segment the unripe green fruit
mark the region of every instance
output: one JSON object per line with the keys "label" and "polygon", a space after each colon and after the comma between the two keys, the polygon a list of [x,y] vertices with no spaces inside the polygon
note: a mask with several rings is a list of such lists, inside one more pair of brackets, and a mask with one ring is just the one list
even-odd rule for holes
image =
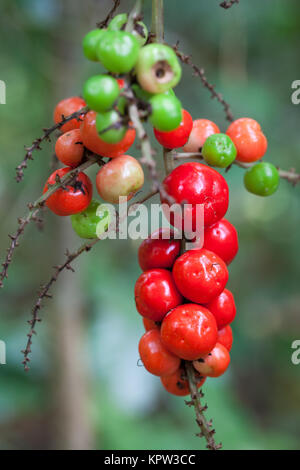
{"label": "unripe green fruit", "polygon": [[95,239],[107,230],[109,226],[111,219],[110,212],[105,204],[102,204],[96,200],[92,200],[90,204],[86,210],[80,213],[71,216],[71,220],[72,226],[77,235],[82,238],[89,239]]}
{"label": "unripe green fruit", "polygon": [[93,110],[99,112],[103,112],[107,111],[112,108],[117,99],[120,94],[120,89],[117,81],[112,77],[108,75],[98,75],[90,78],[86,81],[83,90],[83,97],[86,102],[88,107]]}
{"label": "unripe green fruit", "polygon": [[96,51],[96,47],[99,41],[103,35],[106,31],[105,29],[95,29],[86,34],[86,35],[83,40],[83,51],[86,58],[92,61],[96,61],[97,62],[99,60]]}
{"label": "unripe green fruit", "polygon": [[[146,26],[142,21],[138,21],[134,26],[134,31],[133,29],[132,33],[136,38],[141,46],[142,46],[146,43],[148,36],[148,30]],[[111,21],[108,27],[108,30],[112,31],[116,31],[121,30],[123,26],[127,23],[128,15],[125,13],[117,15],[116,15]]]}
{"label": "unripe green fruit", "polygon": [[105,113],[98,113],[96,119],[96,128],[98,132],[99,136],[103,141],[111,144],[115,144],[121,141],[124,137],[126,133],[126,128],[121,122],[121,118],[118,112],[114,110],[112,110]]}
{"label": "unripe green fruit", "polygon": [[137,61],[140,47],[138,41],[132,34],[121,31],[106,31],[101,38],[101,41],[97,43],[96,52],[98,58],[105,68],[109,71],[116,74],[122,74],[129,73],[135,65]]}
{"label": "unripe green fruit", "polygon": [[[153,93],[150,93],[145,90],[135,83],[135,84],[132,85],[132,88],[136,97],[143,101],[147,102],[148,101],[154,96]],[[172,90],[174,89],[170,89],[163,93],[164,94],[168,96],[176,96],[174,91]]]}
{"label": "unripe green fruit", "polygon": [[181,67],[173,49],[168,46],[161,44],[150,44],[140,49],[138,59],[136,66],[137,79],[143,89],[151,93],[162,93],[176,86],[180,80],[181,76]]}
{"label": "unripe green fruit", "polygon": [[235,146],[230,137],[225,134],[219,133],[218,134],[214,134],[208,137],[205,142],[202,149],[202,154],[204,159],[209,165],[223,168],[227,167],[232,164],[235,159],[237,155],[237,151]]}
{"label": "unripe green fruit", "polygon": [[277,169],[272,163],[262,162],[255,165],[245,173],[244,179],[244,183],[247,190],[252,193],[261,196],[267,196],[271,195],[276,192],[279,185],[280,178],[279,173]]}
{"label": "unripe green fruit", "polygon": [[160,131],[167,132],[171,131],[175,129],[180,125],[182,118],[182,109],[180,101],[174,96],[170,95],[163,94],[159,94],[153,96],[150,100],[152,111],[149,119],[154,128]]}

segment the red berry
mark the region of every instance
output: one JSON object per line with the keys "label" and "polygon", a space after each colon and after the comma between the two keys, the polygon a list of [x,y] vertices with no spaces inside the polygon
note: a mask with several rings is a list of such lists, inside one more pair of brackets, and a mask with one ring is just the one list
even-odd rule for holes
{"label": "red berry", "polygon": [[213,350],[209,354],[204,357],[193,362],[195,369],[201,374],[210,377],[218,377],[224,374],[228,367],[230,362],[230,356],[228,351],[221,343],[217,343]]}
{"label": "red berry", "polygon": [[193,122],[193,128],[190,135],[189,139],[183,150],[190,153],[196,153],[200,152],[204,144],[208,137],[212,135],[220,132],[220,130],[216,124],[206,119],[198,119]]}
{"label": "red berry", "polygon": [[160,330],[160,326],[158,324],[152,320],[149,319],[145,317],[144,316],[143,321],[144,327],[146,331],[149,331],[155,329]]}
{"label": "red berry", "polygon": [[[67,216],[84,211],[89,205],[91,201],[93,192],[91,180],[89,178],[84,172],[80,172],[76,178],[76,182],[64,188],[59,188],[47,199],[46,204],[51,211],[60,216]],[[43,193],[45,193],[50,187],[56,183],[56,175],[62,178],[69,172],[71,171],[71,168],[62,168],[52,173],[48,179],[44,188]]]}
{"label": "red berry", "polygon": [[[82,98],[78,97],[73,97],[62,100],[58,103],[54,111],[54,121],[56,124],[62,121],[63,117],[67,117],[76,112],[80,110],[86,106],[86,102]],[[68,122],[61,127],[61,130],[63,133],[80,127],[81,121],[77,119],[73,119]],[[83,117],[81,115],[81,120]]]}
{"label": "red berry", "polygon": [[78,166],[82,160],[84,153],[84,149],[81,138],[80,129],[74,129],[61,135],[58,139],[55,146],[55,152],[58,159],[65,165],[69,166],[73,168]]}
{"label": "red berry", "polygon": [[238,251],[239,245],[238,240],[238,236],[237,232],[235,228],[227,219],[222,219],[212,226],[207,228],[204,233],[204,248],[214,252],[228,265],[232,262],[236,255]]}
{"label": "red berry", "polygon": [[164,132],[154,129],[154,133],[157,140],[162,146],[168,149],[173,149],[178,148],[184,146],[187,142],[193,127],[193,121],[191,116],[186,110],[182,110],[182,120],[178,128],[172,131],[168,132]]}
{"label": "red berry", "polygon": [[125,80],[123,79],[117,79],[118,84],[121,91],[124,87],[125,85]]}
{"label": "red berry", "polygon": [[156,328],[145,333],[142,337],[139,344],[139,351],[140,357],[147,371],[154,375],[161,376],[169,375],[174,373],[180,366],[181,362],[179,358],[174,355],[166,349],[162,342],[160,333]]}
{"label": "red berry", "polygon": [[155,269],[144,272],[138,279],[135,286],[135,299],[138,312],[142,315],[154,321],[161,321],[168,312],[177,306],[182,302],[182,298],[175,285],[174,281],[170,272],[163,269]]}
{"label": "red berry", "polygon": [[[165,269],[172,268],[173,265],[180,252],[180,240],[170,239],[163,239],[163,234],[169,232],[169,229],[159,229],[151,234],[151,235],[148,239],[144,240],[140,246],[138,253],[139,262],[140,266],[143,271],[156,268],[163,268]],[[173,232],[169,235],[172,236]]]}
{"label": "red berry", "polygon": [[205,306],[211,311],[214,316],[216,320],[218,329],[224,328],[223,327],[232,323],[236,315],[236,308],[233,294],[227,289],[224,289],[224,291]]}
{"label": "red berry", "polygon": [[[172,394],[178,396],[185,396],[190,394],[189,384],[184,369],[180,368],[174,373],[168,376],[161,377],[162,384],[167,391]],[[197,387],[199,388],[205,383],[206,377],[197,378]]]}
{"label": "red berry", "polygon": [[81,125],[81,137],[84,145],[90,150],[95,153],[104,157],[114,158],[124,154],[132,145],[134,142],[136,133],[134,129],[128,129],[126,133],[124,138],[119,142],[115,144],[106,143],[100,138],[96,128],[96,114],[94,111],[90,111],[85,117]]}
{"label": "red berry", "polygon": [[232,123],[227,130],[227,135],[231,138],[235,145],[237,150],[237,155],[236,160],[242,162],[254,162],[261,159],[265,154],[267,150],[268,144],[266,137],[264,135],[258,122],[249,118],[241,118]]}
{"label": "red berry", "polygon": [[181,358],[187,360],[194,360],[209,353],[214,347],[217,341],[218,332],[215,318],[208,309],[200,305],[194,304],[184,304],[170,311],[163,321],[161,328],[161,334],[162,340],[165,345],[172,353]]}
{"label": "red berry", "polygon": [[228,271],[225,262],[212,252],[204,249],[199,250],[193,250],[186,252],[177,259],[173,268],[173,275],[175,283],[178,289],[183,296],[193,302],[202,304],[206,304],[211,301],[223,291],[228,280]]}
{"label": "red berry", "polygon": [[221,344],[230,352],[232,347],[233,341],[233,336],[232,329],[229,324],[227,326],[223,328],[218,331],[218,338],[217,342]]}
{"label": "red berry", "polygon": [[[229,192],[227,183],[223,176],[214,169],[200,163],[194,162],[183,164],[173,170],[164,180],[163,185],[166,194],[162,193],[161,198],[162,202],[172,206],[173,201],[180,204],[188,204],[192,205],[191,209],[184,212],[184,224],[188,223],[192,230],[196,230],[197,226],[197,205],[203,204],[204,208],[204,224],[206,227],[215,223],[223,217],[227,211],[229,202]],[[171,222],[174,226],[174,219],[171,212]],[[182,218],[180,219],[181,226],[183,224]]]}

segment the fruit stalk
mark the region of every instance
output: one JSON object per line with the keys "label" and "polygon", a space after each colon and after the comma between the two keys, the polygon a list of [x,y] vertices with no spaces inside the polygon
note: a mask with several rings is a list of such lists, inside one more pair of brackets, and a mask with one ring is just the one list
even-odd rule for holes
{"label": "fruit stalk", "polygon": [[164,41],[164,17],[163,0],[152,0],[152,34],[153,32],[155,42],[163,43]]}

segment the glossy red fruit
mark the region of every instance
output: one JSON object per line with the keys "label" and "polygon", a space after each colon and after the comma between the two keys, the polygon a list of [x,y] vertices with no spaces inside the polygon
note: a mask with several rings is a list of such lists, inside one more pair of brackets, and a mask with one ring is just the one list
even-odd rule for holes
{"label": "glossy red fruit", "polygon": [[217,296],[210,302],[206,306],[211,312],[214,316],[217,322],[218,330],[233,322],[236,315],[236,308],[233,294],[227,289],[225,289],[221,294]]}
{"label": "glossy red fruit", "polygon": [[[54,111],[54,121],[56,124],[62,121],[63,117],[67,117],[75,112],[79,111],[86,106],[85,102],[82,98],[78,97],[73,97],[62,100],[58,103]],[[60,130],[64,133],[69,131],[73,129],[79,128],[81,124],[81,121],[77,119],[72,119],[72,120],[63,125]],[[83,119],[83,116],[80,117]]]}
{"label": "glossy red fruit", "polygon": [[[51,211],[60,216],[67,216],[79,213],[86,209],[89,205],[91,201],[93,192],[91,180],[89,178],[84,172],[80,172],[77,177],[75,183],[66,187],[66,189],[59,188],[47,199],[46,204]],[[56,175],[62,178],[69,172],[71,171],[71,168],[62,168],[52,173],[48,179],[44,188],[43,193],[45,193],[50,187],[56,183]]]}
{"label": "glossy red fruit", "polygon": [[194,367],[199,373],[209,377],[218,377],[224,374],[228,367],[230,363],[230,355],[227,349],[221,344],[217,343],[213,350],[207,355],[201,359],[193,362]]}
{"label": "glossy red fruit", "polygon": [[154,269],[144,272],[138,279],[135,286],[135,299],[138,312],[143,316],[155,321],[161,321],[168,312],[182,303],[182,297],[176,287],[171,274],[169,271],[162,269]]}
{"label": "glossy red fruit", "polygon": [[214,134],[220,133],[220,130],[216,124],[206,119],[198,119],[193,122],[193,127],[188,141],[184,148],[184,152],[195,153],[200,152],[204,144],[208,137]]}
{"label": "glossy red fruit", "polygon": [[83,158],[84,152],[84,147],[82,143],[80,131],[79,129],[74,129],[61,135],[58,139],[55,146],[55,153],[58,159],[65,165],[69,166],[73,168],[78,166],[81,162]]}
{"label": "glossy red fruit", "polygon": [[96,114],[94,111],[90,111],[85,117],[81,125],[81,137],[84,144],[88,149],[95,153],[104,157],[114,158],[124,154],[132,145],[134,142],[136,133],[134,129],[128,129],[124,137],[121,141],[116,144],[110,144],[105,142],[100,138],[96,128]]}
{"label": "glossy red fruit", "polygon": [[162,146],[168,149],[173,149],[178,148],[184,146],[187,142],[193,127],[193,121],[191,116],[186,110],[182,110],[182,120],[178,128],[172,131],[168,132],[161,132],[154,128],[154,133],[157,140]]}
{"label": "glossy red fruit", "polygon": [[144,317],[143,320],[144,327],[146,331],[147,331],[154,330],[152,329],[160,330],[160,327],[158,323],[154,322],[154,321]]}
{"label": "glossy red fruit", "polygon": [[[223,217],[227,211],[229,202],[229,192],[227,183],[221,174],[212,168],[197,162],[192,162],[183,164],[173,170],[165,179],[163,183],[163,187],[166,194],[161,193],[161,202],[172,206],[173,201],[178,204],[189,204],[192,206],[184,212],[185,226],[190,226],[195,231],[199,225],[199,219],[197,222],[197,213],[196,206],[202,204],[204,208],[204,225],[207,227],[215,223]],[[182,228],[183,220],[179,218],[179,222],[175,221],[177,225],[182,225],[177,228]],[[170,214],[171,218],[170,222],[174,225],[174,217]]]}
{"label": "glossy red fruit", "polygon": [[124,87],[125,85],[125,80],[123,79],[117,79],[118,84],[121,91]]}
{"label": "glossy red fruit", "polygon": [[178,289],[183,296],[193,302],[201,304],[206,304],[211,301],[223,291],[228,280],[228,271],[226,265],[223,260],[212,252],[204,249],[188,251],[181,255],[176,261],[173,268],[173,278]]}
{"label": "glossy red fruit", "polygon": [[237,149],[237,155],[236,160],[242,162],[254,162],[261,159],[265,154],[267,150],[268,144],[267,138],[264,135],[258,122],[249,118],[241,118],[232,123],[227,130],[226,134],[231,138]]}
{"label": "glossy red fruit", "polygon": [[232,329],[230,325],[228,325],[218,331],[218,338],[217,342],[221,344],[230,352],[232,347],[233,341],[233,336]]}
{"label": "glossy red fruit", "polygon": [[[170,239],[163,239],[164,233],[170,232],[169,230],[163,229],[159,229],[151,234],[149,238],[143,241],[139,248],[138,255],[139,262],[140,266],[143,271],[156,268],[170,269],[173,265],[180,252],[180,240]],[[172,231],[170,235],[172,236]]]}
{"label": "glossy red fruit", "polygon": [[213,349],[217,341],[218,332],[215,318],[208,309],[200,305],[194,304],[184,304],[170,311],[163,321],[161,328],[161,334],[162,340],[165,345],[172,353],[181,358],[187,360],[194,360],[207,354]]}
{"label": "glossy red fruit", "polygon": [[[167,391],[172,394],[178,396],[186,396],[190,394],[189,384],[184,369],[180,368],[174,373],[168,376],[161,377],[162,384]],[[197,378],[197,387],[199,388],[205,383],[206,377]]]}
{"label": "glossy red fruit", "polygon": [[166,348],[162,342],[160,332],[156,329],[152,329],[143,335],[140,341],[139,346],[139,351],[140,357],[147,371],[154,375],[161,377],[162,376],[173,374],[180,366],[181,360],[166,349]]}
{"label": "glossy red fruit", "polygon": [[233,260],[238,252],[239,247],[238,236],[237,232],[235,228],[227,219],[222,219],[204,231],[204,243],[203,247],[209,250],[215,252],[228,266]]}

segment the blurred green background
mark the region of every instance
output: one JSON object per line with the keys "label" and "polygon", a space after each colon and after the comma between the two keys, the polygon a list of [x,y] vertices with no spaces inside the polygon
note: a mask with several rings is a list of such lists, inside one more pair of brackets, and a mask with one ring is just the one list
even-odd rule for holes
{"label": "blurred green background", "polygon": [[[30,225],[17,252],[1,297],[0,338],[7,343],[7,365],[0,366],[0,449],[200,449],[206,444],[195,437],[196,427],[192,410],[185,406],[183,399],[170,396],[162,388],[159,380],[137,365],[137,344],[143,332],[142,321],[135,309],[133,293],[135,281],[140,272],[137,261],[138,241],[103,241],[75,263],[76,273],[68,272],[53,289],[55,299],[46,301],[33,347],[31,370],[28,374],[23,373],[20,350],[25,346],[28,320],[38,287],[49,278],[52,266],[60,262],[67,247],[76,248],[82,242],[71,233],[69,220],[46,213],[43,232]],[[248,194],[243,188],[243,170],[233,167],[226,176],[231,188],[231,203],[228,218],[238,227],[241,251],[230,269],[229,287],[236,296],[238,315],[233,327],[235,337],[230,370],[223,378],[207,380],[204,390],[209,407],[207,416],[214,419],[216,437],[228,449],[300,449],[300,367],[291,363],[291,343],[300,337],[300,257],[299,190],[282,181],[279,190],[274,196],[264,199]],[[81,41],[84,34],[106,16],[112,2],[108,0],[0,0],[0,78],[7,84],[7,105],[0,105],[0,175],[1,259],[8,244],[7,234],[16,230],[16,217],[25,213],[26,203],[37,198],[50,171],[55,142],[45,145],[30,164],[24,181],[18,185],[14,179],[14,168],[23,157],[24,147],[41,134],[41,129],[51,125],[53,110],[57,101],[65,97],[80,94],[84,80],[99,69],[99,65],[88,63],[82,55]],[[261,123],[269,139],[268,159],[283,168],[300,167],[299,108],[291,103],[291,83],[300,77],[300,5],[298,0],[244,0],[227,11],[220,8],[218,0],[179,1],[165,0],[166,40],[173,45],[179,39],[183,51],[192,54],[195,63],[204,67],[209,79],[231,104],[235,117],[251,116]],[[188,68],[176,93],[194,118],[211,118],[225,131],[226,125],[222,108],[209,95]],[[119,11],[128,11],[134,2],[123,0]],[[145,22],[150,22],[150,0],[146,0]],[[94,170],[88,173],[95,178]]]}

